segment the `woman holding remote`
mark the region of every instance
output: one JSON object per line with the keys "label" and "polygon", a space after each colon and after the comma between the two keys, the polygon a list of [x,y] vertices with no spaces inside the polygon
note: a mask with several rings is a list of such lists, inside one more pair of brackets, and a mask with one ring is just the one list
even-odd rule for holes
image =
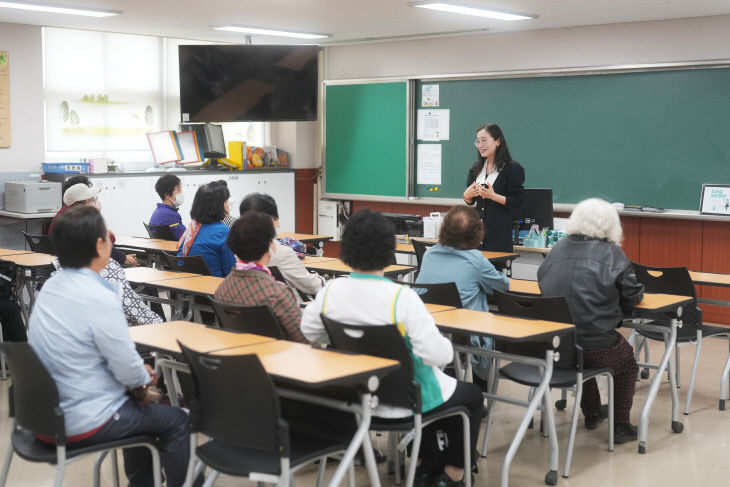
{"label": "woman holding remote", "polygon": [[512,159],[503,132],[497,124],[485,124],[477,129],[475,144],[478,151],[477,161],[470,168],[463,197],[464,201],[470,205],[475,204],[484,226],[484,236],[481,249],[490,251],[513,252],[511,208],[522,206],[524,194],[524,183],[525,177],[524,168]]}

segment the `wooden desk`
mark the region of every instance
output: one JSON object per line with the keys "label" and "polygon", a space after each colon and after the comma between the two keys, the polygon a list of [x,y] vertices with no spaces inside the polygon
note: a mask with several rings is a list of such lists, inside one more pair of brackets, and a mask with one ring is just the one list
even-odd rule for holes
{"label": "wooden desk", "polygon": [[[500,487],[508,486],[510,465],[537,408],[543,401],[551,406],[544,409],[551,450],[549,475],[553,476],[558,469],[558,445],[549,385],[554,363],[554,349],[559,345],[560,337],[573,334],[576,328],[570,324],[505,316],[487,312],[465,309],[454,309],[431,314],[439,329],[445,331],[466,334],[473,334],[510,342],[539,342],[548,344],[544,359],[478,348],[471,345],[454,345],[455,351],[488,357],[498,360],[507,360],[536,367],[542,372],[541,380],[532,397],[526,402],[498,394],[495,386],[496,380],[490,381],[490,389],[486,396],[489,401],[490,414],[487,420],[487,430],[484,437],[481,454],[486,455],[487,445],[493,412],[495,408],[494,400],[527,407],[525,413],[502,463],[500,474]],[[499,364],[493,364],[493,371],[497,369]]]}
{"label": "wooden desk", "polygon": [[[481,251],[482,255],[492,263],[503,262],[516,259],[519,255],[517,253],[501,252]],[[396,243],[395,252],[415,255],[415,251],[412,244],[400,243]],[[420,241],[426,242],[430,245],[434,245],[438,243],[438,240],[426,239],[416,239]]]}
{"label": "wooden desk", "polygon": [[301,261],[305,266],[310,265],[316,265],[325,262],[336,261],[340,259],[334,257],[312,256],[306,255]]}
{"label": "wooden desk", "polygon": [[25,253],[0,256],[0,260],[12,262],[16,264],[17,266],[25,268],[52,267],[56,257],[52,255],[41,253],[27,252]]}
{"label": "wooden desk", "polygon": [[[282,340],[268,342],[216,351],[215,355],[233,355],[254,353],[258,356],[267,372],[281,381],[308,387],[321,387],[338,384],[344,384],[359,382],[375,373],[385,373],[399,367],[399,362],[374,356],[341,353],[334,351],[314,348],[310,345]],[[195,348],[195,344],[191,344],[191,348]]]}
{"label": "wooden desk", "polygon": [[[354,271],[353,269],[342,261],[337,259],[313,264],[305,264],[305,267],[309,270],[314,271],[320,274],[327,274],[336,276],[348,274]],[[412,266],[400,265],[390,265],[385,268],[384,271],[385,276],[394,277],[407,274],[416,269]]]}
{"label": "wooden desk", "polygon": [[730,287],[730,274],[713,273],[693,271],[689,271],[690,276],[694,284],[708,285],[713,286]]}
{"label": "wooden desk", "polygon": [[4,249],[0,249],[0,256],[7,256],[14,255],[31,253],[32,252],[24,250]]}
{"label": "wooden desk", "polygon": [[548,321],[532,320],[461,308],[438,312],[432,314],[438,327],[446,331],[481,335],[487,337],[507,341],[541,341],[548,340],[553,337],[573,333],[575,329],[574,325]]}
{"label": "wooden desk", "polygon": [[271,338],[247,333],[240,333],[207,327],[201,324],[184,321],[171,321],[169,322],[135,326],[129,328],[130,335],[133,341],[142,348],[176,354],[180,354],[181,350],[178,345],[178,340],[201,352],[208,353],[225,349],[257,344],[275,340]]}
{"label": "wooden desk", "polygon": [[513,250],[518,253],[528,252],[533,253],[540,253],[544,255],[549,253],[551,250],[551,248],[538,248],[519,246],[515,245],[514,247],[513,245]]}
{"label": "wooden desk", "polygon": [[515,279],[510,279],[509,290],[510,292],[514,292],[526,294],[531,294],[540,295],[541,293],[538,282],[534,281]]}
{"label": "wooden desk", "polygon": [[438,313],[444,311],[452,310],[456,309],[455,307],[446,305],[441,305],[429,303],[425,304],[427,310],[431,313]]}
{"label": "wooden desk", "polygon": [[165,279],[157,281],[152,281],[147,283],[154,286],[192,295],[210,296],[214,295],[219,285],[225,279],[220,277],[210,276],[194,275],[194,277],[186,277],[171,279]]}
{"label": "wooden desk", "polygon": [[132,283],[144,284],[156,281],[196,277],[203,277],[198,274],[183,272],[163,271],[158,269],[146,267],[131,267],[124,270],[128,281]]}
{"label": "wooden desk", "polygon": [[[372,415],[373,393],[378,389],[379,378],[400,366],[398,362],[377,357],[347,354],[316,349],[307,345],[248,334],[240,334],[206,327],[192,323],[181,322],[160,324],[134,327],[130,330],[133,340],[141,346],[155,348],[162,351],[179,351],[177,339],[201,353],[207,350],[216,354],[239,354],[256,353],[267,371],[276,379],[278,385],[294,384],[310,388],[320,388],[326,385],[356,386],[360,396],[360,404],[322,396],[316,390],[309,393],[279,388],[279,394],[283,397],[309,402],[353,413],[359,417],[358,428],[328,486],[337,487],[341,482],[357,451],[363,447],[371,485],[379,487],[380,483],[368,432]],[[161,368],[170,391],[171,402],[177,407],[177,392],[172,374],[173,370],[190,373],[187,364],[160,358],[156,365]],[[239,345],[229,346],[236,340],[242,341]],[[213,349],[224,344],[225,348]]]}
{"label": "wooden desk", "polygon": [[157,239],[153,239],[140,237],[122,236],[116,236],[115,246],[125,247],[160,253],[162,252],[169,253],[177,253],[177,243],[179,242]]}

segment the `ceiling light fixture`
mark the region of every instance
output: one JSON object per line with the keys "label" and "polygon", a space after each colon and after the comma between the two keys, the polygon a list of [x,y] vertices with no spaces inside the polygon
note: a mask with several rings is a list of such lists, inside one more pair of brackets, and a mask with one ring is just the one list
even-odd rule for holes
{"label": "ceiling light fixture", "polygon": [[532,19],[537,18],[537,15],[517,13],[479,7],[449,2],[436,2],[431,1],[427,2],[415,2],[409,3],[410,7],[423,8],[442,11],[451,13],[455,13],[488,18],[492,19],[508,21]]}
{"label": "ceiling light fixture", "polygon": [[223,26],[213,27],[214,30],[234,32],[249,34],[272,36],[289,37],[304,39],[320,39],[330,37],[330,35],[305,33],[287,31],[268,29],[253,27],[248,27],[236,25],[225,25]]}
{"label": "ceiling light fixture", "polygon": [[0,8],[9,8],[14,9],[36,11],[54,13],[94,17],[108,17],[123,14],[119,11],[93,9],[55,5],[24,2],[10,1],[4,1],[0,0]]}

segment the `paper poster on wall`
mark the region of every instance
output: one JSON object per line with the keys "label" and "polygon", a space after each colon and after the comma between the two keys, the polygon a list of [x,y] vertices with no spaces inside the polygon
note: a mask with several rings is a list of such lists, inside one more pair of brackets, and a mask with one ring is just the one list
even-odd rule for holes
{"label": "paper poster on wall", "polygon": [[10,108],[9,67],[9,55],[8,51],[0,51],[0,148],[9,148],[11,141]]}
{"label": "paper poster on wall", "polygon": [[432,85],[422,85],[422,107],[439,107],[439,85],[436,84]]}
{"label": "paper poster on wall", "polygon": [[700,208],[700,213],[705,214],[726,215],[730,215],[730,185],[712,185],[706,184],[702,186],[702,194]]}
{"label": "paper poster on wall", "polygon": [[417,184],[430,185],[441,185],[442,156],[442,148],[441,144],[417,144]]}
{"label": "paper poster on wall", "polygon": [[449,132],[450,116],[450,110],[446,109],[437,109],[433,110],[427,109],[418,109],[417,132],[417,139],[425,141],[434,141],[449,140],[450,130]]}

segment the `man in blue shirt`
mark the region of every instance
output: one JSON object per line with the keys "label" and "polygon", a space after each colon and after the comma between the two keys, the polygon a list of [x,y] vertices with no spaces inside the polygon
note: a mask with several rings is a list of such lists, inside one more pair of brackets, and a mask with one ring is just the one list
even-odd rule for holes
{"label": "man in blue shirt", "polygon": [[[56,382],[70,447],[88,445],[130,436],[149,435],[157,437],[168,486],[180,486],[184,483],[189,454],[188,416],[182,410],[149,402],[150,396],[149,385],[155,383],[157,378],[152,369],[144,364],[131,339],[117,289],[98,275],[110,258],[112,244],[103,219],[96,208],[88,205],[68,209],[59,217],[52,230],[51,239],[62,269],[45,283],[39,295],[29,322],[29,342]],[[151,456],[146,448],[124,449],[125,470],[131,487],[152,485]]]}
{"label": "man in blue shirt", "polygon": [[163,203],[157,203],[157,206],[150,218],[149,224],[153,226],[168,225],[175,238],[179,240],[185,231],[185,227],[182,222],[182,219],[179,213],[179,207],[184,203],[184,195],[182,191],[181,182],[179,178],[173,174],[168,174],[159,178],[155,185],[155,189]]}

